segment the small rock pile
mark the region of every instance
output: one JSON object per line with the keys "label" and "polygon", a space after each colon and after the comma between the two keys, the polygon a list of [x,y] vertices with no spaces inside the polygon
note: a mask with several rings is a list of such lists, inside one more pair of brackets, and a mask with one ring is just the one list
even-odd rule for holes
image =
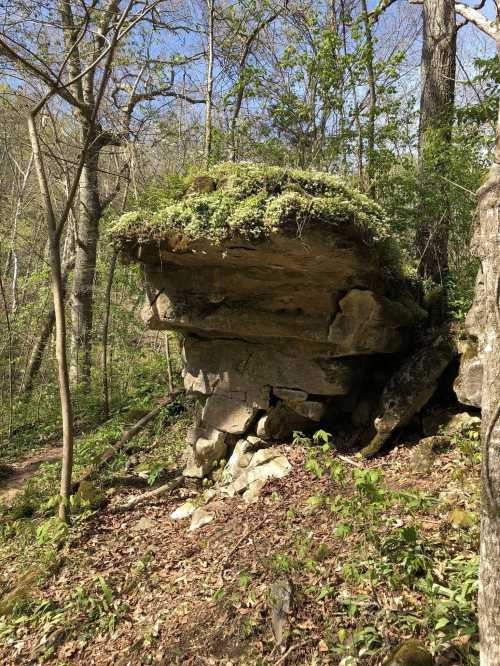
{"label": "small rock pile", "polygon": [[211,509],[211,502],[218,498],[241,496],[245,502],[250,503],[255,502],[267,481],[274,478],[279,479],[288,475],[292,468],[286,456],[274,447],[266,447],[266,443],[258,437],[249,436],[248,438],[239,440],[236,445],[229,460],[223,470],[221,482],[214,488],[210,488],[193,500],[188,500],[178,507],[171,515],[172,520],[181,520],[191,517],[190,531],[197,529],[214,520],[215,514]]}

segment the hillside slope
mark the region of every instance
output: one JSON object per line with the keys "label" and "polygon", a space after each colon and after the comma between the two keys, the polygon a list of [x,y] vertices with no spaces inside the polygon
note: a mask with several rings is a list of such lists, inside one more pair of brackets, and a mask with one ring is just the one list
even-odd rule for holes
{"label": "hillside slope", "polygon": [[[288,477],[268,482],[257,502],[249,505],[236,498],[211,503],[216,519],[196,531],[188,531],[189,520],[173,521],[169,514],[196,490],[184,488],[165,498],[117,515],[112,510],[132,494],[142,492],[118,485],[108,493],[109,504],[99,511],[87,513],[64,538],[49,532],[39,540],[37,559],[45,552],[44,569],[20,570],[19,550],[3,548],[3,591],[29,580],[14,610],[0,621],[0,661],[5,664],[155,664],[344,664],[380,664],[399,641],[418,637],[438,658],[437,664],[477,663],[475,606],[479,528],[476,519],[478,476],[477,435],[463,436],[454,436],[450,445],[431,457],[421,445],[401,444],[384,457],[370,462],[338,457],[333,448],[303,440],[280,447],[294,467]],[[284,641],[277,647],[272,628],[273,584],[289,584],[293,591],[290,612],[284,614]],[[16,521],[5,527],[15,535]]]}

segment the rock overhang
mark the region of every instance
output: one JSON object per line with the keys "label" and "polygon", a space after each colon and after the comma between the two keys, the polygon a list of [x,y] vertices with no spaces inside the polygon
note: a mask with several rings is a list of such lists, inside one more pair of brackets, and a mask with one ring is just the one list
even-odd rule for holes
{"label": "rock overhang", "polygon": [[381,207],[331,175],[247,164],[222,165],[187,182],[182,191],[151,211],[140,210],[124,215],[114,227],[114,241],[124,255],[145,265],[147,299],[142,316],[150,328],[179,330],[184,336],[184,381],[187,389],[199,396],[204,404],[200,420],[193,432],[190,474],[203,476],[240,436],[253,432],[271,439],[280,439],[298,430],[317,425],[336,396],[359,396],[371,382],[368,376],[377,357],[400,355],[411,348],[414,331],[425,323],[426,313],[421,304],[419,284],[405,277],[397,247]]}

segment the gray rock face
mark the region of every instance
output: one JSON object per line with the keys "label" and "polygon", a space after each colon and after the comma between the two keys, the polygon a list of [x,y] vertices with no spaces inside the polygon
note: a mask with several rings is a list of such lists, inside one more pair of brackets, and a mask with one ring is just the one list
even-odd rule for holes
{"label": "gray rock face", "polygon": [[337,358],[325,347],[302,345],[292,342],[279,346],[273,339],[267,343],[263,341],[250,342],[238,340],[209,339],[187,336],[184,343],[185,374],[184,381],[187,389],[207,395],[216,392],[230,393],[259,408],[266,409],[269,405],[270,387],[279,386],[299,387],[307,394],[330,396],[347,394],[363,377],[363,366],[351,358]]}
{"label": "gray rock face", "polygon": [[242,434],[247,431],[254,418],[257,411],[256,407],[246,403],[236,395],[231,394],[213,393],[206,402],[202,414],[202,421],[212,427],[216,427],[224,432],[232,434]]}
{"label": "gray rock face", "polygon": [[[416,292],[401,280],[396,290],[380,265],[380,257],[347,231],[348,226],[332,233],[314,227],[295,233],[279,231],[263,241],[235,239],[218,243],[207,240],[187,241],[166,237],[164,242],[135,247],[136,257],[146,264],[147,300],[142,318],[152,330],[174,329],[183,333],[184,387],[203,401],[201,418],[191,442],[192,451],[184,474],[197,477],[207,476],[239,438],[255,433],[268,441],[288,440],[295,431],[313,431],[324,418],[334,397],[357,395],[370,385],[372,359],[406,352],[415,327],[426,315],[417,302]],[[214,184],[205,179],[195,185],[209,192]],[[358,423],[366,422],[371,412],[360,412]]]}
{"label": "gray rock face", "polygon": [[[402,333],[405,326],[411,326],[415,319],[415,314],[404,305],[368,290],[353,289],[343,298],[339,301],[339,311],[329,328],[328,339],[338,351],[338,355],[382,353],[398,352],[402,347],[403,339]],[[426,313],[421,313],[424,318]]]}
{"label": "gray rock face", "polygon": [[270,441],[282,441],[290,438],[295,431],[306,431],[314,426],[314,422],[291,409],[283,403],[269,409],[265,415],[261,417],[257,423],[256,430],[257,435],[263,439]]}
{"label": "gray rock face", "polygon": [[303,402],[307,400],[308,395],[306,392],[299,389],[293,389],[281,387],[273,387],[273,394],[278,398],[288,403],[294,403]]}
{"label": "gray rock face", "polygon": [[228,462],[224,471],[224,477],[230,481],[234,480],[247,469],[252,459],[252,443],[245,439],[241,439],[237,443]]}
{"label": "gray rock face", "polygon": [[191,447],[188,451],[188,462],[184,470],[184,475],[188,477],[201,478],[211,472],[215,463],[226,455],[227,447],[228,434],[217,429],[198,427],[193,430]]}
{"label": "gray rock face", "polygon": [[293,411],[302,416],[313,421],[321,421],[325,414],[326,410],[325,404],[317,401],[308,400],[303,402],[287,404]]}
{"label": "gray rock face", "polygon": [[383,391],[377,415],[374,421],[374,425],[377,433],[369,444],[361,451],[364,456],[369,457],[377,453],[396,428],[406,425],[414,415],[418,413],[431,397],[436,389],[440,377],[456,353],[455,347],[448,338],[444,337],[436,340],[432,346],[421,349],[403,363],[390,379]]}
{"label": "gray rock face", "polygon": [[471,431],[479,432],[481,428],[481,420],[478,416],[472,415],[467,412],[450,413],[444,410],[435,412],[426,416],[422,420],[422,426],[425,434],[431,436],[438,434],[450,437],[459,434],[465,434]]}
{"label": "gray rock face", "polygon": [[215,514],[203,508],[198,508],[193,512],[190,526],[188,531],[194,531],[213,521]]}
{"label": "gray rock face", "polygon": [[[482,408],[484,365],[484,353],[480,354],[481,342],[486,338],[484,326],[484,315],[486,298],[484,276],[480,268],[476,280],[474,300],[465,320],[465,329],[469,337],[466,342],[462,343],[459,374],[454,384],[454,389],[458,399],[462,404],[479,408]],[[489,353],[491,351],[488,339],[485,346]]]}

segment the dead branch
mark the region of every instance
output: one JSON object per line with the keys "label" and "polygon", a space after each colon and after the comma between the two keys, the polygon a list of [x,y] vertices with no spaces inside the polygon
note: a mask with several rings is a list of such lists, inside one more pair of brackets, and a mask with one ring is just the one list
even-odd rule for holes
{"label": "dead branch", "polygon": [[346,456],[340,454],[336,454],[336,457],[343,462],[359,468],[363,468],[363,465],[359,462],[353,459]]}
{"label": "dead branch", "polygon": [[184,482],[184,477],[181,474],[169,482],[155,489],[133,497],[127,502],[111,509],[111,513],[122,513],[137,507],[138,506],[151,499],[167,494],[180,487]]}
{"label": "dead branch", "polygon": [[183,392],[183,389],[175,389],[164,398],[160,402],[157,407],[144,416],[131,427],[130,430],[126,431],[118,442],[104,451],[89,467],[87,467],[79,478],[72,483],[72,493],[76,492],[81,482],[89,479],[107,463],[112,459],[121,451],[127,449],[126,445],[136,435],[158,415],[163,407],[172,402],[175,397]]}

